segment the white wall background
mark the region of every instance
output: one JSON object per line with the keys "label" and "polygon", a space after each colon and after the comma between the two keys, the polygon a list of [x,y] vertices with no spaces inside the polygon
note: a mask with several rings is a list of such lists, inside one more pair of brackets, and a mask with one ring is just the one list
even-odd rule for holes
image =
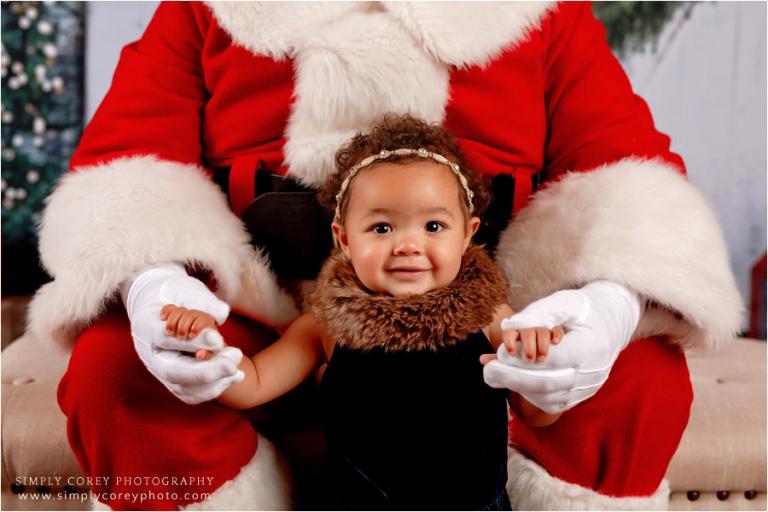
{"label": "white wall background", "polygon": [[109,88],[111,81],[122,47],[140,37],[150,20],[158,4],[156,1],[122,2],[113,2],[95,1],[86,3],[85,58],[86,71],[85,76],[85,107],[86,121],[90,119]]}
{"label": "white wall background", "polygon": [[[672,137],[672,149],[683,157],[687,164],[690,180],[700,188],[712,204],[722,223],[739,287],[747,305],[749,304],[751,267],[766,249],[766,4],[762,2],[697,3],[689,20],[677,19],[666,28],[660,39],[657,53],[634,54],[623,62],[636,91],[649,103],[659,129]],[[86,112],[89,120],[108,88],[122,46],[140,37],[158,2],[89,2],[86,37]]]}
{"label": "white wall background", "polygon": [[660,39],[657,53],[635,54],[626,59],[624,64],[636,91],[649,103],[659,130],[671,136],[673,150],[684,158],[691,182],[699,187],[714,207],[720,219],[730,251],[732,264],[741,293],[749,308],[751,268],[766,250],[766,2],[701,2],[696,5],[687,21],[680,17],[667,26]]}

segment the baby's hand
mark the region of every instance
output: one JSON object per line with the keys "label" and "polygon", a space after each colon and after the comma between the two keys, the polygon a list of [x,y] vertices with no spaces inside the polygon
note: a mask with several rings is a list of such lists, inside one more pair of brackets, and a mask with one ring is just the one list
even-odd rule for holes
{"label": "baby's hand", "polygon": [[550,330],[544,327],[538,328],[528,328],[517,330],[511,329],[503,331],[502,335],[504,346],[511,355],[516,355],[517,351],[517,342],[520,341],[522,345],[522,356],[529,361],[544,361],[548,356],[550,345],[556,345],[561,341],[564,335],[564,330],[562,326],[557,326]]}
{"label": "baby's hand", "polygon": [[[205,329],[210,329],[217,330],[215,319],[209,314],[205,312],[197,310],[191,310],[172,304],[167,304],[161,310],[161,320],[166,321],[166,335],[188,340],[194,338],[198,335]],[[210,351],[201,349],[197,351],[195,355],[196,359],[202,360],[206,359],[211,355]]]}

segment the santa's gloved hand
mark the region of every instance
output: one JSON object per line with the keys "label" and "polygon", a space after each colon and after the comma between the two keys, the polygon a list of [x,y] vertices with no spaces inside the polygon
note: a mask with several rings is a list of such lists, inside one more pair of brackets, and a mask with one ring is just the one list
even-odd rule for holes
{"label": "santa's gloved hand", "polygon": [[484,366],[484,381],[492,387],[509,389],[519,393],[532,404],[549,413],[562,412],[593,396],[607,379],[615,360],[628,343],[640,318],[642,306],[636,293],[621,285],[610,281],[595,281],[578,290],[563,290],[536,301],[501,323],[502,330],[538,327],[552,328],[562,324],[567,331],[561,342],[551,348],[547,360],[540,362],[527,362],[523,358],[510,355],[501,343],[497,352],[497,358]]}
{"label": "santa's gloved hand", "polygon": [[[131,325],[131,332],[137,354],[152,375],[181,400],[189,404],[195,404],[214,399],[232,384],[240,381],[245,377],[238,367],[243,353],[235,347],[225,347],[222,336],[216,331],[207,329],[191,340],[182,340],[166,334],[166,322],[161,320],[160,312],[164,305],[171,304],[206,312],[212,315],[218,324],[224,323],[229,313],[229,306],[214,295],[201,281],[189,276],[180,264],[165,264],[151,267],[123,285],[121,292]],[[214,353],[213,357],[203,361],[195,359],[194,355],[200,348]]]}

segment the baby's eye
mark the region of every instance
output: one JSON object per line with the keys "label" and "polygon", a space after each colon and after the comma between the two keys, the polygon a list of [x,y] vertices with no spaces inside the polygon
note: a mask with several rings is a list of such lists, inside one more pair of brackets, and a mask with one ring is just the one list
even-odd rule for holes
{"label": "baby's eye", "polygon": [[377,234],[386,234],[390,232],[391,232],[391,226],[385,223],[378,223],[380,224],[376,224],[370,228],[370,230]]}
{"label": "baby's eye", "polygon": [[425,227],[426,231],[431,232],[439,232],[446,228],[445,227],[441,222],[435,221],[430,221],[426,223]]}

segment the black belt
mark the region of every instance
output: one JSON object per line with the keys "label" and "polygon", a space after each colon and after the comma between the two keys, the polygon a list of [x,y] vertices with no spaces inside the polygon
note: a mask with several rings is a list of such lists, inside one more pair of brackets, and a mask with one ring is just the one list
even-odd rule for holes
{"label": "black belt", "polygon": [[[265,252],[270,258],[272,269],[280,279],[315,279],[323,263],[333,249],[331,226],[333,214],[320,205],[316,197],[316,190],[304,186],[292,179],[263,170],[255,172],[254,189],[254,199],[243,212],[242,219],[248,230],[253,246]],[[491,202],[483,217],[480,228],[472,240],[478,244],[484,244],[490,255],[494,253],[501,233],[508,225],[512,215],[515,181],[513,176],[501,174],[490,179]],[[229,197],[229,167],[214,171],[214,180]],[[541,173],[534,175],[534,191],[538,184]]]}
{"label": "black belt", "polygon": [[[259,170],[255,172],[254,187],[254,198],[245,209],[241,217],[251,237],[251,244],[270,257],[271,266],[278,278],[287,280],[316,278],[324,261],[330,254],[333,248],[333,241],[331,229],[332,214],[320,205],[316,197],[316,190],[306,187],[291,179],[263,170]],[[214,179],[229,197],[229,168],[215,170]]]}

